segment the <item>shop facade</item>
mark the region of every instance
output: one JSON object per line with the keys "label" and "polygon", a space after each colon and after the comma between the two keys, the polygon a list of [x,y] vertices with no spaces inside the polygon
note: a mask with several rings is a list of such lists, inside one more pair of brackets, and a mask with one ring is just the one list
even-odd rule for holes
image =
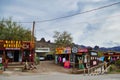
{"label": "shop facade", "polygon": [[37,48],[36,47],[35,52],[39,58],[39,60],[45,60],[46,56],[50,51],[50,48],[46,48],[48,47],[44,48]]}
{"label": "shop facade", "polygon": [[71,59],[72,57],[71,62],[72,63],[71,66],[72,64],[74,68],[83,69],[85,69],[98,65],[98,56],[97,51],[88,50],[87,48],[81,48],[73,47],[72,50]]}
{"label": "shop facade", "polygon": [[2,63],[5,63],[6,61],[9,62],[23,62],[28,61],[29,62],[33,62],[34,54],[34,45],[31,45],[33,44],[29,41],[21,41],[7,40],[0,40],[0,58],[2,59]]}
{"label": "shop facade", "polygon": [[69,61],[70,65],[69,63],[69,67],[71,67],[81,69],[86,69],[92,67],[97,66],[99,62],[98,59],[98,52],[96,51],[86,49],[88,48],[83,48],[71,47],[73,48],[68,47],[66,48],[56,48],[55,59],[55,63],[58,64],[65,65],[63,64],[67,61]]}
{"label": "shop facade", "polygon": [[117,52],[110,51],[103,53],[104,55],[104,61],[109,62],[107,63],[112,63],[113,61],[113,64],[116,60],[120,60],[120,52]]}
{"label": "shop facade", "polygon": [[59,64],[67,68],[70,68],[70,62],[71,48],[69,47],[59,47],[61,48],[56,48],[55,59],[55,64]]}

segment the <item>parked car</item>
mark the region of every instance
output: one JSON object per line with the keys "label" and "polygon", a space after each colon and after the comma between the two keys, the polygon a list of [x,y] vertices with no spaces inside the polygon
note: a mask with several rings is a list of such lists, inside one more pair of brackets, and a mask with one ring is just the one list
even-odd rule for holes
{"label": "parked car", "polygon": [[39,59],[41,61],[45,60],[45,57],[44,56],[40,56]]}
{"label": "parked car", "polygon": [[53,60],[53,58],[54,60],[53,55],[50,54],[46,56],[46,60]]}

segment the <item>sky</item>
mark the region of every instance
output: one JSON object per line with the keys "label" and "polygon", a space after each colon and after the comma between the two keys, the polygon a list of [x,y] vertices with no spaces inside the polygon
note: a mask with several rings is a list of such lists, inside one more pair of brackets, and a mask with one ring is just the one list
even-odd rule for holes
{"label": "sky", "polygon": [[[71,34],[72,38],[73,38],[73,42],[80,45],[91,46],[93,47],[97,45],[101,47],[109,47],[120,46],[120,22],[119,24],[120,18],[120,4],[118,4],[105,8],[82,14],[76,15],[71,17],[63,18],[51,21],[43,22],[36,22],[39,21],[40,21],[52,19],[60,17],[72,15],[80,13],[86,11],[90,10],[107,5],[114,3],[119,2],[120,0],[0,0],[0,19],[12,17],[12,20],[18,22],[31,22],[36,21],[35,27],[35,37],[39,40],[43,37],[47,40],[51,40],[52,43],[54,41],[53,34],[54,36],[54,31],[58,31],[61,32],[66,31]],[[21,24],[24,28],[32,30],[32,23],[18,23]]]}

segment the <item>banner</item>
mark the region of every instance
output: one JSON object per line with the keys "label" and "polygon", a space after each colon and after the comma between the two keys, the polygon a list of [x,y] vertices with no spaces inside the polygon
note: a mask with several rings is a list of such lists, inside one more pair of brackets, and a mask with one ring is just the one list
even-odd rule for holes
{"label": "banner", "polygon": [[[26,49],[30,49],[30,47],[32,48],[32,46],[30,46],[30,45],[30,41],[24,41],[16,40],[18,41],[10,40],[0,40],[0,49],[11,50],[20,50],[21,48]],[[33,45],[33,47],[34,47],[34,46]]]}
{"label": "banner", "polygon": [[87,53],[88,51],[89,50],[85,48],[85,49],[78,48],[78,53],[84,53],[82,52]]}
{"label": "banner", "polygon": [[63,48],[65,47],[60,47],[62,48],[56,48],[56,54],[70,54],[71,52],[71,48],[69,47]]}

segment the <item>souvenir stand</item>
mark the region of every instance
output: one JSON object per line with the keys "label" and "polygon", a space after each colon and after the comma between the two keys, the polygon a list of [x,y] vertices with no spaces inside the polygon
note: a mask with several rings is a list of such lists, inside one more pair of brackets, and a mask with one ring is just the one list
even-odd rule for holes
{"label": "souvenir stand", "polygon": [[[80,48],[76,48],[76,53],[72,51],[72,54],[74,54],[74,60],[75,66],[74,67],[79,69],[83,69],[88,67],[85,65],[87,65],[89,61],[87,60],[89,60],[88,57],[88,50],[86,48],[82,49]],[[74,47],[73,51],[75,49]]]}
{"label": "souvenir stand", "polygon": [[90,67],[92,67],[98,65],[98,59],[97,61],[98,56],[96,51],[90,51],[86,48],[81,48],[73,47],[72,50],[72,55],[71,53],[72,57],[70,58],[74,58],[70,60],[73,60],[70,62],[74,64],[73,67],[75,68],[82,69],[86,69]]}
{"label": "souvenir stand", "polygon": [[6,64],[14,62],[25,62],[26,61],[33,62],[34,48],[32,46],[30,41],[21,41],[17,40],[19,41],[9,40],[0,40],[0,60],[2,57],[2,64]]}
{"label": "souvenir stand", "polygon": [[97,66],[99,62],[98,59],[98,53],[99,52],[90,50],[89,52],[90,56],[90,67]]}
{"label": "souvenir stand", "polygon": [[71,67],[70,66],[70,60],[71,48],[69,47],[63,48],[65,47],[60,47],[62,48],[56,48],[55,59],[55,64],[59,64],[67,68]]}
{"label": "souvenir stand", "polygon": [[109,63],[114,62],[117,60],[120,60],[120,53],[118,52],[113,52],[110,51],[103,53],[105,58],[104,59],[105,61]]}

